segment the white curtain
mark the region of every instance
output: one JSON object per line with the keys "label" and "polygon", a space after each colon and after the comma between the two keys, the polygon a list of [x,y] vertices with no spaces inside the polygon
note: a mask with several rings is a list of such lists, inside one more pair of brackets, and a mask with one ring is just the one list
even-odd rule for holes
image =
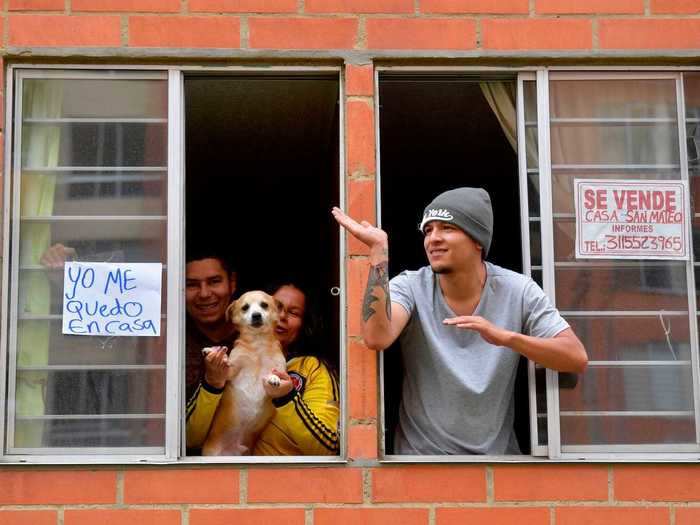
{"label": "white curtain", "polygon": [[[506,138],[510,144],[513,150],[517,152],[517,124],[516,101],[516,84],[511,81],[492,81],[490,82],[480,82],[480,87],[486,100],[497,119]],[[537,166],[537,127],[527,127],[525,133],[526,153],[528,160],[528,165]]]}
{"label": "white curtain", "polygon": [[[41,168],[52,168],[58,165],[61,129],[58,124],[22,124],[22,168],[20,194],[20,216],[25,217],[44,217],[53,215],[56,175],[50,172],[42,172]],[[61,116],[63,92],[60,83],[42,80],[25,80],[23,88],[23,118],[56,118]],[[18,321],[18,350],[17,367],[39,366],[48,364],[50,325],[46,320],[28,321]],[[30,315],[46,315],[50,313],[50,283],[46,272],[39,270],[20,271],[19,288],[19,316]],[[15,410],[18,416],[36,416],[45,414],[46,372],[19,372],[17,378]],[[40,257],[51,244],[51,225],[47,223],[23,223],[21,228],[19,258],[20,268],[39,265]],[[15,447],[41,447],[44,425],[40,422],[25,423],[16,426]]]}

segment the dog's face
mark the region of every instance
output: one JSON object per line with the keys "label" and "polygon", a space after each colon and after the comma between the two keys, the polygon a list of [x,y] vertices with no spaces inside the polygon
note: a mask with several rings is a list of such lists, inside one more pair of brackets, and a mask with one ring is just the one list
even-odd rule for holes
{"label": "dog's face", "polygon": [[262,329],[266,328],[270,330],[274,329],[279,319],[279,315],[274,298],[261,291],[252,291],[246,293],[228,307],[226,314],[227,320],[231,321],[241,330],[246,326],[256,329]]}

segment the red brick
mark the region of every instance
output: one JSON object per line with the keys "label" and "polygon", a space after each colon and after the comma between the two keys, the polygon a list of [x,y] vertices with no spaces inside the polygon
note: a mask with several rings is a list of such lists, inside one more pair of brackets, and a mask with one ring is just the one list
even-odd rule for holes
{"label": "red brick", "polygon": [[523,50],[550,49],[587,49],[592,47],[592,26],[590,20],[536,19],[487,19],[482,21],[482,47],[486,49],[495,49],[504,50],[508,49]]}
{"label": "red brick", "polygon": [[181,512],[178,510],[145,510],[123,509],[116,510],[112,509],[92,509],[88,510],[65,510],[64,525],[122,525],[126,523],[156,525],[180,525],[181,521]]}
{"label": "red brick", "polygon": [[484,13],[489,14],[507,14],[511,13],[526,14],[529,12],[529,0],[501,0],[497,1],[489,0],[421,0],[420,9],[421,13],[461,13],[480,14]]}
{"label": "red brick", "polygon": [[518,507],[515,508],[438,508],[436,514],[436,525],[445,525],[479,524],[500,525],[510,525],[514,524],[523,525],[549,525],[550,521],[548,508],[536,508]]}
{"label": "red brick", "polygon": [[614,467],[614,495],[616,500],[667,501],[691,501],[700,500],[700,467],[688,465],[624,465]]}
{"label": "red brick", "polygon": [[700,521],[700,508],[676,508],[675,515],[675,525],[697,525]]}
{"label": "red brick", "polygon": [[253,18],[249,20],[250,48],[285,49],[348,49],[354,47],[358,29],[358,20],[353,18],[320,18],[298,19],[276,18]]}
{"label": "red brick", "polygon": [[604,507],[561,507],[556,509],[556,525],[668,525],[670,517],[670,512],[668,508],[653,507],[649,508],[640,508],[620,507],[616,508]]}
{"label": "red brick", "polygon": [[240,48],[240,20],[236,18],[202,17],[156,16],[131,16],[129,20],[129,45],[133,47],[170,47],[221,48]]}
{"label": "red brick", "polygon": [[249,13],[293,13],[297,11],[297,0],[189,0],[189,8],[190,12],[227,12],[240,13],[244,12]]}
{"label": "red brick", "polygon": [[367,47],[371,49],[473,49],[476,45],[476,28],[474,20],[441,18],[437,19],[405,19],[380,18],[366,20]]}
{"label": "red brick", "polygon": [[613,14],[644,14],[644,0],[587,0],[583,2],[579,0],[536,0],[536,12],[542,14],[594,14],[598,13]]}
{"label": "red brick", "polygon": [[362,475],[361,470],[352,468],[286,468],[282,469],[264,469],[250,470],[248,474],[248,502],[288,502],[309,503],[313,502],[322,503],[360,503],[362,499]]}
{"label": "red brick", "polygon": [[42,510],[43,511],[24,510],[19,511],[0,511],[0,522],[4,525],[57,525],[58,516],[56,511]]}
{"label": "red brick", "polygon": [[289,525],[303,525],[305,522],[305,513],[304,509],[298,508],[276,508],[272,509],[191,509],[189,515],[189,525],[278,525],[282,524]]}
{"label": "red brick", "polygon": [[237,503],[239,499],[239,474],[237,470],[223,469],[192,469],[188,470],[137,470],[127,471],[124,476],[124,502],[128,504],[192,503]]}
{"label": "red brick", "polygon": [[377,502],[439,502],[486,501],[486,478],[484,466],[466,466],[450,465],[448,466],[394,466],[372,469],[372,501]]}
{"label": "red brick", "polygon": [[379,509],[365,508],[347,509],[349,508],[328,508],[314,510],[314,525],[355,525],[359,524],[366,525],[428,525],[428,509],[384,508]]}
{"label": "red brick", "polygon": [[569,466],[563,465],[519,466],[500,466],[494,467],[494,487],[495,499],[499,501],[534,501],[579,500],[585,501],[600,500],[606,500],[608,496],[608,473],[606,467],[594,465],[581,465]]}
{"label": "red brick", "polygon": [[305,12],[310,13],[414,13],[414,4],[413,0],[305,0]]}
{"label": "red brick", "polygon": [[67,46],[75,47],[90,46],[96,47],[119,46],[121,42],[120,16],[79,16],[19,14],[8,16],[9,31],[8,42],[10,46],[60,47]]}
{"label": "red brick", "polygon": [[347,286],[348,290],[347,297],[348,304],[347,305],[347,324],[348,336],[361,336],[361,314],[362,302],[367,282],[369,270],[369,264],[367,259],[353,259],[347,260]]}
{"label": "red brick", "polygon": [[116,473],[112,471],[44,471],[40,470],[18,471],[0,471],[0,488],[0,504],[103,504],[116,503]]}
{"label": "red brick", "polygon": [[349,347],[348,369],[349,411],[351,418],[358,419],[377,418],[377,352],[369,349],[355,341],[351,341]]}
{"label": "red brick", "polygon": [[10,0],[8,7],[10,11],[34,10],[51,11],[64,11],[65,7],[65,0]]}
{"label": "red brick", "polygon": [[[347,206],[348,214],[356,220],[359,221],[365,220],[373,224],[376,224],[376,213],[375,180],[356,180],[350,179],[348,182],[348,202]],[[365,255],[369,254],[369,248],[350,234],[346,234],[348,253],[351,255]]]}
{"label": "red brick", "polygon": [[358,66],[347,63],[345,70],[345,76],[346,84],[345,88],[347,96],[373,96],[374,90],[374,73],[372,65],[364,65]]}
{"label": "red brick", "polygon": [[357,424],[349,427],[348,434],[348,454],[350,458],[357,459],[376,459],[378,456],[378,442],[377,429],[376,425],[363,425]]}
{"label": "red brick", "polygon": [[651,0],[651,12],[655,14],[696,14],[700,13],[700,2],[697,0]]}
{"label": "red brick", "polygon": [[606,49],[688,49],[700,48],[700,19],[605,19],[599,21],[599,47]]}
{"label": "red brick", "polygon": [[180,0],[72,0],[71,6],[72,12],[81,11],[134,12],[169,12],[171,13],[180,11],[181,5]]}
{"label": "red brick", "polygon": [[366,176],[375,173],[375,132],[374,109],[371,103],[360,100],[351,100],[346,103],[346,133],[347,155],[347,168],[349,176]]}

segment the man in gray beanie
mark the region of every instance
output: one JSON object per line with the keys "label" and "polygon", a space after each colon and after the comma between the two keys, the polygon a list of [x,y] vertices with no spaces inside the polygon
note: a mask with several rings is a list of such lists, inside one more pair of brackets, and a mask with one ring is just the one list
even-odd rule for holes
{"label": "man in gray beanie", "polygon": [[588,362],[584,347],[538,285],[528,278],[485,261],[491,242],[493,227],[493,215],[488,192],[477,188],[458,188],[440,194],[426,207],[419,227],[424,236],[424,248],[430,265],[415,271],[406,271],[388,280],[388,238],[385,232],[365,221],[358,223],[335,207],[332,212],[337,222],[370,249],[370,271],[362,309],[362,335],[366,345],[373,350],[384,350],[399,338],[406,371],[395,441],[395,454],[516,454],[520,452],[513,429],[514,411],[513,392],[518,361],[521,355],[548,368],[560,371],[582,372]]}

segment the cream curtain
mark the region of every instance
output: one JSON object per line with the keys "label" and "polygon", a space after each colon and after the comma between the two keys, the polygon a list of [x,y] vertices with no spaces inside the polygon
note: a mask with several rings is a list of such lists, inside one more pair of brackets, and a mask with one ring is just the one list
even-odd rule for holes
{"label": "cream curtain", "polygon": [[[511,81],[493,81],[491,82],[480,82],[480,87],[485,98],[491,109],[498,120],[503,132],[514,151],[517,151],[517,124],[516,101],[516,84]],[[526,152],[528,165],[536,166],[538,161],[537,156],[537,127],[528,127],[525,132]]]}
{"label": "cream curtain", "polygon": [[[60,126],[51,124],[22,124],[22,167],[20,197],[20,213],[22,217],[44,217],[53,215],[55,184],[55,174],[40,170],[58,166],[61,131]],[[63,91],[59,83],[43,80],[25,80],[23,88],[23,118],[56,118],[61,116]],[[18,367],[48,365],[50,333],[50,323],[44,320],[32,321],[18,321]],[[37,270],[20,271],[19,288],[19,315],[46,315],[50,313],[50,283],[46,272]],[[21,416],[36,416],[45,414],[46,372],[18,372],[16,391],[16,415]],[[51,225],[46,223],[24,223],[21,228],[19,258],[20,267],[37,266],[41,256],[51,243]],[[41,447],[43,435],[43,424],[39,422],[25,423],[16,426],[15,447]]]}

